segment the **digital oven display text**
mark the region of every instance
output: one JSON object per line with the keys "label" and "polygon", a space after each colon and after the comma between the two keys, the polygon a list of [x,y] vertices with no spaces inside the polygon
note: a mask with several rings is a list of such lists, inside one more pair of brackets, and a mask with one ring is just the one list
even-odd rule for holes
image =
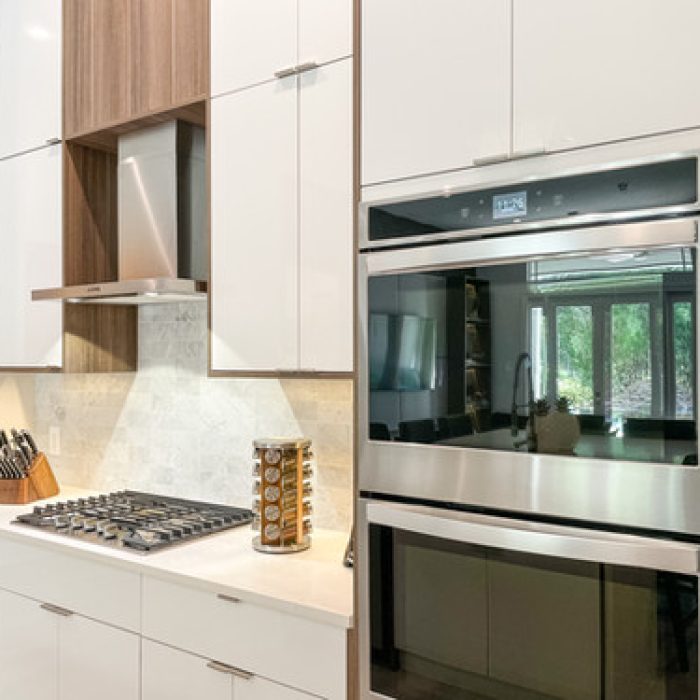
{"label": "digital oven display text", "polygon": [[527,191],[511,193],[500,195],[493,196],[493,220],[510,219],[527,215]]}

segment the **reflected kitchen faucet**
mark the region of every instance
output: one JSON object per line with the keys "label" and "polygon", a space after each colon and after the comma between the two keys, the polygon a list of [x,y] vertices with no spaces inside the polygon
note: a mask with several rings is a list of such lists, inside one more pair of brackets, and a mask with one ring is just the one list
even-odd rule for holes
{"label": "reflected kitchen faucet", "polygon": [[[528,451],[536,451],[537,447],[537,443],[535,429],[535,405],[532,372],[532,362],[529,352],[522,352],[517,359],[514,376],[511,413],[511,432],[512,436],[517,438],[519,431],[518,421],[519,422],[518,408],[527,406],[529,418],[526,438],[514,441],[514,446],[517,447],[527,444]],[[528,391],[527,404],[518,405],[517,400],[517,395],[521,369],[527,361]]]}

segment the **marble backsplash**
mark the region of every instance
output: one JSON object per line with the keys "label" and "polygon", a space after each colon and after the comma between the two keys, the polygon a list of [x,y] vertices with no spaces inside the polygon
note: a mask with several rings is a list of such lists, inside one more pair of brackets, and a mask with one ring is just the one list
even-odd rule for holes
{"label": "marble backsplash", "polygon": [[[352,502],[353,389],[351,380],[207,378],[206,304],[144,306],[139,311],[139,372],[131,374],[79,375],[33,375],[33,406],[26,410],[39,443],[48,452],[60,482],[104,491],[126,488],[248,506],[251,501],[252,440],[257,437],[303,435],[312,439],[316,456],[314,510],[314,523],[319,527],[348,530],[351,522]],[[50,454],[49,428],[60,428],[60,454]],[[27,396],[26,377],[18,377],[16,393]],[[0,391],[8,380],[0,377]]]}

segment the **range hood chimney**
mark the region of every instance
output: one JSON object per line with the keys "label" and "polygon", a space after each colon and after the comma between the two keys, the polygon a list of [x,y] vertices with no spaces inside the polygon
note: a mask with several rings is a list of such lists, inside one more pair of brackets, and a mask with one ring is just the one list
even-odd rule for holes
{"label": "range hood chimney", "polygon": [[64,300],[77,303],[138,304],[205,300],[207,288],[208,248],[205,241],[206,203],[205,137],[201,127],[174,120],[122,135],[118,142],[118,281],[32,291],[32,300]]}

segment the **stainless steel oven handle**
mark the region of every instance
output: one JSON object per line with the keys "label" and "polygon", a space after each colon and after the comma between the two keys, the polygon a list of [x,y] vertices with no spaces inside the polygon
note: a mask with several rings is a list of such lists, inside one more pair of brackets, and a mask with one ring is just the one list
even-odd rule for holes
{"label": "stainless steel oven handle", "polygon": [[620,534],[574,527],[553,525],[418,506],[372,502],[367,505],[367,522],[457,542],[563,559],[586,561],[695,575],[700,571],[700,547],[693,544],[641,536]]}

